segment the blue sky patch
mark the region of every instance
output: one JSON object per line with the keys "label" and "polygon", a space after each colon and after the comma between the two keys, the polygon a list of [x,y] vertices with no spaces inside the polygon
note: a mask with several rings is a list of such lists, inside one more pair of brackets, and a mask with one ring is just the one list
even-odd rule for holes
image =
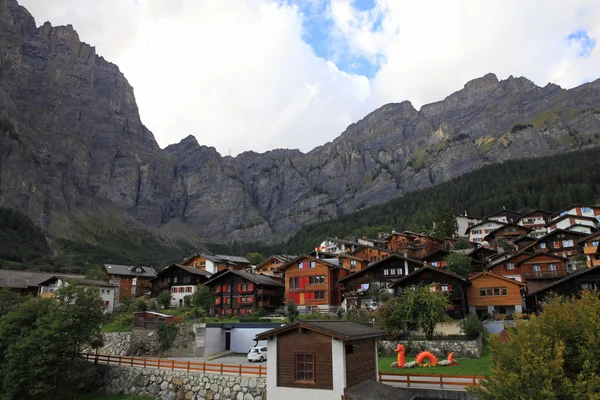
{"label": "blue sky patch", "polygon": [[566,39],[571,46],[575,45],[579,47],[578,57],[589,57],[594,49],[596,45],[596,39],[589,36],[587,32],[583,30],[578,30],[568,35]]}

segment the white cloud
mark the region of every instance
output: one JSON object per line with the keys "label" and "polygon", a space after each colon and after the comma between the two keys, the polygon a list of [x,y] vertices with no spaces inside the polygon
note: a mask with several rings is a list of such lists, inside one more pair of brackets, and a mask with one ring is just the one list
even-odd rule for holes
{"label": "white cloud", "polygon": [[[354,0],[295,0],[307,12],[326,9],[323,15],[304,15],[294,0],[135,0],[20,0],[32,13],[39,24],[49,19],[54,25],[72,23],[83,40],[97,47],[98,53],[119,66],[134,87],[143,122],[151,129],[162,146],[176,142],[189,134],[195,135],[200,143],[214,146],[223,154],[252,150],[263,151],[276,147],[299,148],[305,152],[338,136],[348,125],[384,103],[409,100],[416,106],[442,99],[472,79],[494,71],[501,79],[511,75],[527,77],[542,86],[551,81],[567,88],[599,77],[600,49],[596,48],[587,57],[581,57],[581,44],[566,39],[572,32],[585,31],[590,38],[600,39],[600,6],[598,2],[579,0],[486,1],[474,0],[415,1],[377,0],[374,10],[359,11]],[[320,59],[302,39],[304,18],[328,18],[333,25],[329,40],[329,60]],[[342,66],[349,59],[359,64],[366,60],[382,66],[371,81],[359,75],[342,72],[335,64]]]}

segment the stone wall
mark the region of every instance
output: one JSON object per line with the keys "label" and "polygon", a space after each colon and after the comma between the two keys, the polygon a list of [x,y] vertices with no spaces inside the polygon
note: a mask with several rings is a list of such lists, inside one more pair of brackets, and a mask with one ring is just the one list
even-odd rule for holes
{"label": "stone wall", "polygon": [[457,338],[443,338],[431,340],[431,341],[419,338],[409,339],[401,339],[393,341],[380,341],[378,345],[382,356],[388,356],[395,355],[394,351],[398,344],[402,344],[405,348],[407,354],[413,354],[422,351],[430,351],[440,359],[446,358],[451,352],[455,352],[455,357],[480,358],[483,346],[481,337],[473,340]]}
{"label": "stone wall", "polygon": [[92,388],[95,392],[111,394],[147,395],[162,399],[193,400],[266,400],[266,378],[232,376],[175,371],[121,367],[99,365],[97,371]]}
{"label": "stone wall", "polygon": [[[104,333],[103,336],[104,346],[98,349],[99,354],[106,354],[118,356],[123,356],[130,355],[131,341],[132,336],[131,332],[116,332],[112,333]],[[90,351],[94,352],[95,350]]]}

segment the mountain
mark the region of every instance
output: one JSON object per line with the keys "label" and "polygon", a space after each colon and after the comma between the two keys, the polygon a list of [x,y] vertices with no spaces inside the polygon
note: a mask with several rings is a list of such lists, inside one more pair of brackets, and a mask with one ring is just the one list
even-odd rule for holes
{"label": "mountain", "polygon": [[275,243],[296,233],[302,226],[332,219],[415,190],[433,186],[483,166],[518,158],[543,156],[596,146],[600,141],[600,80],[567,90],[551,83],[542,88],[521,77],[499,80],[492,73],[469,82],[462,89],[441,101],[416,109],[407,101],[383,106],[347,128],[338,138],[305,154],[297,150],[276,149],[262,154],[247,152],[234,157],[222,157],[214,148],[200,145],[192,136],[161,150],[150,132],[141,122],[133,90],[118,67],[96,54],[94,47],[82,42],[71,25],[54,27],[48,21],[38,28],[29,12],[14,0],[0,0],[0,205],[10,206],[29,216],[60,244],[102,246],[104,239],[128,237],[138,242],[144,237],[152,237],[152,242],[182,248],[204,242],[219,243],[259,241]]}

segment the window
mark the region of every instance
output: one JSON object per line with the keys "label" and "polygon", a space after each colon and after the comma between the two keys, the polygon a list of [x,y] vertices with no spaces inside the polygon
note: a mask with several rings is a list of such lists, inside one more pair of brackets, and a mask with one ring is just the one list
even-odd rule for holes
{"label": "window", "polygon": [[325,298],[325,292],[323,291],[316,291],[315,294],[315,300],[324,300]]}
{"label": "window", "polygon": [[573,240],[563,240],[562,245],[563,243],[563,247],[573,247],[574,245],[574,244]]}
{"label": "window", "polygon": [[347,344],[345,347],[345,353],[348,354],[353,354],[353,352],[354,346],[351,344]]}
{"label": "window", "polygon": [[533,272],[540,272],[541,270],[541,268],[539,264],[534,264],[533,267]]}
{"label": "window", "polygon": [[396,269],[392,268],[391,270],[390,268],[390,275],[396,275]]}
{"label": "window", "polygon": [[178,282],[178,277],[174,277],[173,280],[174,278],[173,282],[176,283]]}
{"label": "window", "polygon": [[311,261],[310,266],[310,268],[316,268],[316,263],[315,261]]}
{"label": "window", "polygon": [[556,271],[557,269],[557,267],[555,263],[551,263],[550,265],[549,263],[548,270],[551,271]]}
{"label": "window", "polygon": [[351,260],[350,263],[351,266],[354,267],[357,265],[357,261],[355,260]]}
{"label": "window", "polygon": [[507,263],[506,265],[506,269],[509,270],[514,270],[515,268],[515,264],[513,263]]}
{"label": "window", "polygon": [[385,276],[388,276],[389,274],[389,270],[388,269],[384,269],[383,272]]}
{"label": "window", "polygon": [[540,243],[539,247],[542,249],[545,249],[546,247],[546,243]]}
{"label": "window", "polygon": [[105,290],[103,289],[101,289],[101,294],[105,294]]}
{"label": "window", "polygon": [[295,289],[299,288],[299,280],[296,276],[296,278],[289,278],[289,285],[290,289]]}
{"label": "window", "polygon": [[562,245],[561,241],[556,241],[553,243],[553,247],[556,249],[561,248],[561,243]]}
{"label": "window", "polygon": [[441,285],[441,291],[446,292],[450,291],[449,290],[449,289],[448,285],[444,284],[445,285]]}
{"label": "window", "polygon": [[501,291],[502,296],[507,296],[507,287],[503,287],[502,286]]}
{"label": "window", "polygon": [[314,354],[302,354],[296,353],[296,372],[295,377],[297,382],[314,382],[314,372],[315,368],[314,363]]}
{"label": "window", "polygon": [[493,294],[493,289],[491,288],[486,288],[487,294],[487,296],[492,296]]}
{"label": "window", "polygon": [[597,247],[599,245],[599,241],[592,241],[592,246]]}
{"label": "window", "polygon": [[134,277],[132,280],[132,285],[137,285],[137,277]]}
{"label": "window", "polygon": [[309,282],[311,284],[321,284],[325,283],[325,276],[311,276]]}
{"label": "window", "polygon": [[200,263],[200,267],[205,267],[205,261],[201,261]]}
{"label": "window", "polygon": [[591,213],[592,211],[592,209],[588,207],[582,207],[581,210],[582,213]]}
{"label": "window", "polygon": [[506,314],[506,307],[499,307],[498,310],[499,314]]}
{"label": "window", "polygon": [[486,296],[486,292],[485,288],[480,288],[480,295],[481,297],[485,297]]}
{"label": "window", "polygon": [[495,287],[494,289],[493,287],[494,294],[495,296],[499,296],[500,294],[500,289],[499,287]]}

